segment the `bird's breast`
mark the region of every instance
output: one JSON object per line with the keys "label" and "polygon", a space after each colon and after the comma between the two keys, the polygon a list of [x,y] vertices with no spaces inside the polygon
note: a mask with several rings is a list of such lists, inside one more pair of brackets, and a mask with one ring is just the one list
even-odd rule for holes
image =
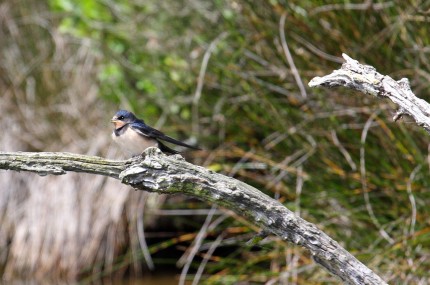
{"label": "bird's breast", "polygon": [[142,153],[146,149],[150,147],[158,146],[157,140],[149,138],[142,136],[137,133],[130,128],[127,128],[123,133],[117,136],[114,131],[112,134],[112,139],[124,150],[132,155],[138,155]]}

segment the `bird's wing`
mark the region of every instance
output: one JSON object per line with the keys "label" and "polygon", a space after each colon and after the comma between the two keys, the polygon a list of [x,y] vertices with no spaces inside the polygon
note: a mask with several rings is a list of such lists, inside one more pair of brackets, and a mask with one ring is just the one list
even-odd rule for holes
{"label": "bird's wing", "polygon": [[143,136],[159,140],[162,140],[167,142],[185,147],[199,150],[199,148],[192,146],[180,141],[170,137],[166,135],[160,131],[149,126],[142,122],[136,122],[130,124],[130,127],[139,134]]}

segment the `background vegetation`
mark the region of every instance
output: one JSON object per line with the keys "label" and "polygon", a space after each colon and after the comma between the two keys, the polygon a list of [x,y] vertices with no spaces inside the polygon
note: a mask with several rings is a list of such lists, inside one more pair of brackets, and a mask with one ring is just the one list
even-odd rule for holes
{"label": "background vegetation", "polygon": [[[339,67],[343,52],[397,79],[408,77],[416,95],[428,101],[430,73],[429,1],[267,1],[237,0],[197,1],[193,0],[165,1],[54,0],[40,1],[5,0],[0,3],[0,127],[4,131],[0,139],[0,149],[11,151],[70,151],[120,158],[111,145],[109,119],[118,107],[130,109],[149,123],[176,137],[198,142],[206,150],[187,154],[189,160],[224,174],[233,176],[257,187],[317,225],[391,284],[425,284],[429,282],[429,172],[428,135],[405,118],[399,123],[392,123],[393,105],[342,89],[312,90],[306,86],[309,80]],[[298,248],[270,236],[254,247],[246,243],[258,230],[231,213],[184,197],[163,197],[137,193],[108,179],[82,175],[40,178],[26,174],[1,173],[0,212],[0,260],[3,278],[71,279],[92,280],[113,274],[117,276],[148,274],[144,268],[164,268],[165,264],[184,268],[180,278],[210,284],[330,284],[338,281],[314,264],[310,255]]]}

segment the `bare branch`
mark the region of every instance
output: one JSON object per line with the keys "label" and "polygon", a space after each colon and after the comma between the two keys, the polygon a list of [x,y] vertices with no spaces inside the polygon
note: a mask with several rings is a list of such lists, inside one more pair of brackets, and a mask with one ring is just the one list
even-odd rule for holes
{"label": "bare branch", "polygon": [[180,193],[196,197],[203,200],[217,204],[231,210],[244,217],[264,230],[278,236],[284,240],[300,245],[308,249],[316,261],[347,284],[386,284],[382,279],[359,261],[332,239],[314,225],[302,219],[280,203],[253,187],[233,178],[225,176],[199,166],[188,163],[180,155],[168,156],[163,154],[156,148],[149,148],[141,156],[125,161],[118,161],[108,160],[98,157],[80,155],[68,153],[28,153],[20,152],[14,153],[0,152],[0,169],[35,172],[40,175],[57,175],[64,174],[68,171],[81,172],[103,175],[118,179],[138,190],[168,194]]}
{"label": "bare branch", "polygon": [[128,162],[129,161],[119,161],[109,160],[99,157],[56,152],[57,153],[45,152],[0,152],[0,169],[20,171],[27,171],[36,173],[41,176],[52,175],[59,175],[66,174],[67,171],[80,172],[103,175],[118,179],[120,174],[125,168]]}
{"label": "bare branch", "polygon": [[367,94],[382,98],[388,98],[397,105],[399,109],[393,119],[396,121],[404,115],[408,115],[414,119],[416,123],[430,133],[430,104],[414,95],[410,88],[409,81],[405,78],[396,81],[388,76],[378,73],[374,67],[361,64],[344,53],[342,56],[346,61],[340,69],[334,71],[330,74],[322,77],[315,77],[309,83],[309,87],[315,87],[322,86],[331,88],[332,87],[343,86],[360,91]]}

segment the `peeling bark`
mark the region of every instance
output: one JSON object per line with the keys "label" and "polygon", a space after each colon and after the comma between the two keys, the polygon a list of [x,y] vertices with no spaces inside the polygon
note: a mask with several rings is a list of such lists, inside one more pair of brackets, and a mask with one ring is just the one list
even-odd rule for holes
{"label": "peeling bark", "polygon": [[274,234],[285,240],[304,247],[309,250],[315,261],[348,284],[386,284],[382,279],[359,261],[335,241],[315,226],[296,215],[279,202],[271,198],[257,189],[238,180],[186,162],[180,155],[166,156],[156,148],[149,148],[141,156],[125,161],[108,160],[98,157],[87,156],[68,153],[30,153],[18,152],[14,153],[0,152],[0,169],[35,172],[40,175],[61,175],[69,171],[97,174],[119,179],[122,183],[127,184],[138,190],[168,194],[180,193],[198,198],[224,207],[244,217],[267,232]]}
{"label": "peeling bark", "polygon": [[335,87],[342,86],[357,90],[366,94],[373,95],[376,97],[389,99],[398,106],[398,110],[392,119],[396,121],[404,115],[408,115],[414,119],[416,123],[430,133],[430,104],[423,100],[415,96],[410,87],[408,79],[404,78],[397,81],[388,76],[378,73],[374,67],[368,65],[364,65],[344,54],[341,54],[346,61],[339,70],[335,70],[331,74],[321,77],[315,77],[309,83],[309,87]]}

